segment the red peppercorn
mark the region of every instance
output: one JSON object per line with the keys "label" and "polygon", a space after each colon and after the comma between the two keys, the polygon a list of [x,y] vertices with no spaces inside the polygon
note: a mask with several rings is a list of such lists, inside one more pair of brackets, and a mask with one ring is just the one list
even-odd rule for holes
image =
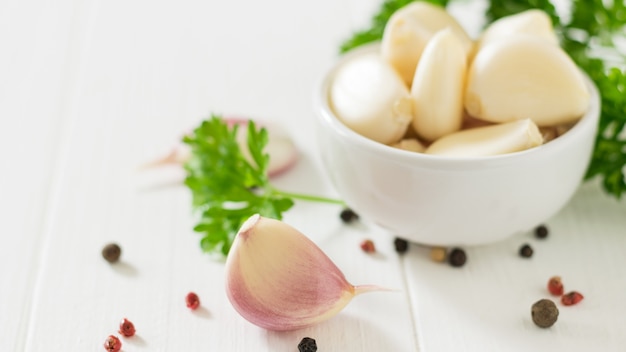
{"label": "red peppercorn", "polygon": [[367,239],[363,241],[362,241],[360,245],[361,248],[364,252],[369,253],[375,253],[376,251],[375,245],[374,244],[372,240]]}
{"label": "red peppercorn", "polygon": [[186,306],[192,310],[196,310],[200,305],[200,301],[198,295],[193,292],[191,292],[187,294],[186,299]]}
{"label": "red peppercorn", "polygon": [[121,349],[122,345],[121,341],[117,337],[113,335],[109,335],[105,341],[104,343],[104,347],[106,351],[113,352],[119,352]]}
{"label": "red peppercorn", "polygon": [[566,306],[568,306],[576,304],[580,302],[584,297],[583,295],[576,291],[571,291],[561,297],[561,303]]}
{"label": "red peppercorn", "polygon": [[122,335],[126,337],[130,337],[134,336],[136,331],[133,323],[127,319],[125,318],[123,319],[122,319],[119,326],[119,330],[118,332]]}
{"label": "red peppercorn", "polygon": [[564,293],[564,288],[560,276],[552,276],[554,277],[550,278],[547,286],[548,290],[552,295],[556,296],[560,296]]}

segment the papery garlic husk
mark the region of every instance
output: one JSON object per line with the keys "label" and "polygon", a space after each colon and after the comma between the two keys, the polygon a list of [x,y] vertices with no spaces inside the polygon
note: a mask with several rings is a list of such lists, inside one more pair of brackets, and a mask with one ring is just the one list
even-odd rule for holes
{"label": "papery garlic husk", "polygon": [[535,147],[542,144],[543,140],[542,134],[530,118],[512,122],[481,127],[460,131],[441,138],[434,142],[426,149],[425,153],[429,154],[453,157],[478,157],[498,155],[521,151]]}
{"label": "papery garlic husk", "polygon": [[395,148],[413,152],[422,153],[424,152],[426,148],[425,147],[420,141],[415,138],[405,138],[396,143],[389,145]]}
{"label": "papery garlic husk", "polygon": [[243,224],[234,241],[226,261],[226,293],[235,310],[248,321],[262,328],[279,331],[300,329],[321,322],[333,316],[346,306],[354,296],[360,293],[383,289],[373,286],[354,286],[347,282],[343,274],[336,266],[311,240],[294,228],[283,222],[255,214]]}
{"label": "papery garlic husk", "polygon": [[473,49],[473,42],[459,23],[442,7],[425,2],[413,2],[396,11],[390,18],[385,27],[381,43],[381,54],[399,73],[407,86],[411,85],[418,61],[427,43],[435,33],[449,27],[460,39],[468,55]]}
{"label": "papery garlic husk", "polygon": [[581,72],[569,56],[559,47],[529,36],[516,36],[508,39],[496,41],[482,48],[475,57],[468,71],[464,105],[468,113],[477,118],[492,122],[507,122],[526,118],[530,118],[539,126],[557,125],[578,120],[589,108],[590,96]]}
{"label": "papery garlic husk", "polygon": [[331,107],[337,116],[346,126],[363,136],[384,144],[394,143],[403,137],[412,119],[412,103],[408,90],[395,70],[376,53],[369,53],[355,58],[340,68],[332,82],[330,92]]}
{"label": "papery garlic husk", "polygon": [[547,43],[557,46],[559,45],[559,40],[553,28],[551,19],[545,12],[537,9],[530,9],[514,15],[503,17],[495,21],[486,28],[481,35],[475,47],[477,51],[481,48],[490,43],[497,40],[508,40],[511,36],[522,35],[528,35],[543,40]]}
{"label": "papery garlic husk", "polygon": [[435,34],[426,45],[416,70],[411,89],[411,94],[414,104],[412,126],[419,136],[428,141],[433,141],[443,136],[459,130],[463,120],[463,94],[466,72],[466,55],[462,43],[449,27]]}
{"label": "papery garlic husk", "polygon": [[555,127],[551,126],[547,127],[543,127],[539,128],[540,132],[542,135],[543,140],[543,144],[547,143],[553,140],[558,137],[557,132]]}
{"label": "papery garlic husk", "polygon": [[486,126],[493,125],[493,123],[475,118],[471,116],[465,111],[464,110],[463,120],[461,129],[463,130],[466,129],[470,129],[478,127],[482,127]]}

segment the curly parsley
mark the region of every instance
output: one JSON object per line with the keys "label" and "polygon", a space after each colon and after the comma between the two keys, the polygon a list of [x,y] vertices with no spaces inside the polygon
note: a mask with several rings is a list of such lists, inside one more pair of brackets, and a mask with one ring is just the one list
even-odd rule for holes
{"label": "curly parsley", "polygon": [[241,226],[251,215],[256,214],[282,220],[282,214],[294,205],[294,199],[343,204],[341,201],[325,198],[281,191],[272,186],[267,175],[269,155],[263,151],[268,142],[267,129],[259,128],[251,121],[247,124],[247,147],[252,158],[246,159],[241,151],[237,141],[238,124],[231,127],[219,116],[214,115],[209,119],[204,121],[190,134],[184,137],[183,142],[190,147],[190,157],[184,166],[187,173],[185,183],[191,191],[194,209],[199,213],[200,219],[194,230],[203,234],[200,247],[206,252],[227,255],[237,232]]}

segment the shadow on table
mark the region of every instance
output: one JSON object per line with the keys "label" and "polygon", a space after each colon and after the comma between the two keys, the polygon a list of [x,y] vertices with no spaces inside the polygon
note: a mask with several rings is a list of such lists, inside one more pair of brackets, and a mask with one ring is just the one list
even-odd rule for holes
{"label": "shadow on table", "polygon": [[136,277],[138,274],[138,270],[131,264],[127,262],[123,261],[119,261],[119,262],[112,264],[111,266],[116,272],[125,276],[132,277]]}

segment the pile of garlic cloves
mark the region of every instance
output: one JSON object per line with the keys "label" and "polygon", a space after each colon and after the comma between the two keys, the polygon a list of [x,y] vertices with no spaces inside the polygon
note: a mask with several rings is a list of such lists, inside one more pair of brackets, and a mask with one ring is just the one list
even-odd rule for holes
{"label": "pile of garlic cloves", "polygon": [[370,52],[355,56],[339,68],[331,85],[330,104],[337,117],[349,128],[369,139],[398,148],[420,153],[458,157],[478,157],[516,152],[535,147],[557,137],[578,121],[589,107],[590,96],[582,73],[568,55],[561,49],[549,17],[541,10],[530,10],[498,20],[485,29],[477,40],[472,40],[454,18],[441,7],[424,2],[413,2],[393,14],[385,29],[379,52]]}

